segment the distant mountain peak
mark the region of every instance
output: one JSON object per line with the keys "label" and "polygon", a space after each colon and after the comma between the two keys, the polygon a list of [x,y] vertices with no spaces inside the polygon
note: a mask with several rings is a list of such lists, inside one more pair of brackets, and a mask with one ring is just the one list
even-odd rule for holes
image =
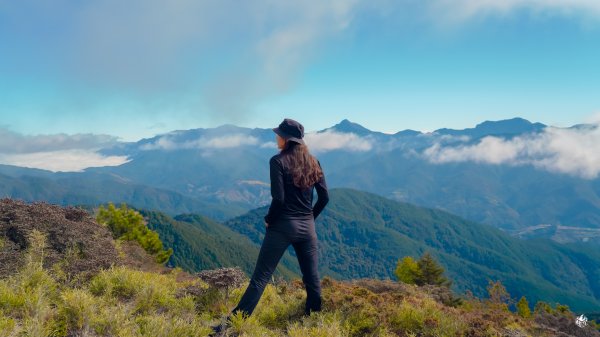
{"label": "distant mountain peak", "polygon": [[372,134],[374,132],[370,130],[357,123],[351,122],[351,121],[347,119],[343,119],[341,122],[326,130],[331,130],[344,133],[352,133],[363,136],[364,135]]}
{"label": "distant mountain peak", "polygon": [[545,125],[540,123],[533,123],[526,119],[518,117],[513,118],[505,120],[493,121],[485,121],[477,125],[476,125],[475,129],[488,128],[494,128],[503,127],[515,129],[516,128],[529,128],[539,126],[545,127]]}
{"label": "distant mountain peak", "polygon": [[447,128],[436,130],[435,132],[439,134],[458,135],[466,135],[477,138],[485,136],[496,135],[515,135],[534,132],[538,132],[546,128],[546,125],[539,123],[533,123],[523,118],[515,117],[516,118],[496,121],[487,121],[477,124],[475,128],[469,128],[462,130],[447,129]]}

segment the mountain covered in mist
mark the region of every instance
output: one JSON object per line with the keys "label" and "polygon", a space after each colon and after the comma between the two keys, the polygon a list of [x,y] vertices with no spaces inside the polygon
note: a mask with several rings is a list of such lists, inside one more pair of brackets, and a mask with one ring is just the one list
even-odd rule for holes
{"label": "mountain covered in mist", "polygon": [[[462,130],[442,129],[428,133],[406,130],[391,134],[372,131],[358,124],[345,120],[329,128],[305,135],[311,151],[319,158],[331,187],[348,187],[371,192],[397,200],[448,211],[473,221],[489,224],[521,237],[548,237],[560,242],[585,241],[598,242],[600,237],[600,180],[596,177],[600,166],[588,144],[598,138],[599,131],[595,125],[580,125],[569,128],[556,128],[516,118],[511,120],[483,122],[475,127]],[[80,173],[58,173],[7,166],[0,166],[0,173],[6,182],[0,185],[0,193],[9,196],[15,195],[34,200],[57,194],[43,192],[58,189],[64,201],[77,199],[83,190],[89,190],[87,181],[101,181],[108,186],[125,183],[132,192],[117,197],[138,207],[159,209],[171,214],[179,213],[183,204],[190,211],[198,211],[221,220],[267,204],[270,200],[267,160],[277,151],[271,129],[249,128],[225,125],[217,128],[178,130],[136,142],[122,143],[100,151],[106,155],[126,155],[131,160],[119,166],[86,169]],[[117,200],[114,196],[97,189],[90,193],[99,201]],[[181,203],[165,203],[159,206],[152,199],[180,199]],[[147,186],[149,190],[142,197],[133,186]]]}

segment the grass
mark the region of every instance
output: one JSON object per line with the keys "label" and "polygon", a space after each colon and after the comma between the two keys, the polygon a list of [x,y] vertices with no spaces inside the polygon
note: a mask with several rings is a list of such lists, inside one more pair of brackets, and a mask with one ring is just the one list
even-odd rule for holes
{"label": "grass", "polygon": [[[211,288],[201,280],[176,269],[159,272],[144,271],[124,266],[116,266],[102,270],[84,284],[65,282],[56,266],[48,269],[43,269],[45,242],[43,237],[34,232],[24,268],[11,275],[0,279],[0,337],[9,336],[57,337],[68,336],[165,336],[208,336],[211,326],[221,321],[238,302],[246,288],[247,282],[228,291]],[[244,317],[240,314],[233,316],[225,335],[230,336],[351,337],[360,336],[496,336],[508,331],[518,332],[524,335],[541,335],[545,328],[536,324],[534,317],[526,319],[483,300],[467,299],[459,307],[450,307],[439,302],[416,286],[387,281],[366,280],[346,282],[325,278],[322,283],[323,311],[303,316],[305,293],[301,280],[268,284],[258,305],[251,317]],[[572,318],[569,310],[552,310],[552,314]],[[544,314],[551,314],[546,311],[537,310]]]}

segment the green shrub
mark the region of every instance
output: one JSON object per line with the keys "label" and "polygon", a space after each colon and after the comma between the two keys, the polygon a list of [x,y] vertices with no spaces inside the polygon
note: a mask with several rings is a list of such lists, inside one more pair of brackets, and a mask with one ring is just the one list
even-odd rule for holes
{"label": "green shrub", "polygon": [[531,311],[529,307],[529,303],[525,297],[523,295],[516,305],[518,315],[524,318],[528,318],[531,317]]}
{"label": "green shrub", "polygon": [[303,315],[306,295],[303,289],[288,288],[280,293],[278,287],[269,283],[265,288],[262,297],[253,314],[256,315],[261,325],[273,329],[285,329],[290,320],[298,319]]}
{"label": "green shrub", "polygon": [[63,321],[66,327],[69,331],[78,330],[88,330],[93,319],[96,315],[97,309],[101,304],[92,294],[85,290],[81,289],[66,289],[61,295],[61,301],[59,309],[59,316]]}
{"label": "green shrub", "polygon": [[399,282],[403,282],[409,284],[415,284],[417,279],[419,277],[420,271],[419,267],[417,263],[413,258],[409,256],[405,256],[402,260],[398,260],[397,265],[395,270],[395,274]]}
{"label": "green shrub", "polygon": [[11,287],[11,285],[5,280],[0,280],[0,312],[5,311],[7,314],[18,315],[17,313],[22,311],[25,305],[25,297],[21,293],[16,291],[15,287]]}
{"label": "green shrub", "polygon": [[0,312],[0,336],[16,336],[18,332],[18,327],[16,324],[15,320],[9,317],[5,317]]}
{"label": "green shrub", "polygon": [[111,231],[116,239],[135,241],[150,254],[153,255],[158,263],[166,263],[174,251],[170,248],[167,250],[163,250],[163,244],[159,237],[158,233],[149,229],[145,224],[143,216],[138,212],[132,209],[129,209],[125,203],[122,203],[120,208],[116,208],[113,203],[109,203],[107,208],[101,205],[98,210],[96,218],[98,222],[107,226]]}
{"label": "green shrub", "polygon": [[231,322],[230,324],[229,331],[237,335],[246,336],[265,336],[263,337],[272,336],[280,336],[281,334],[270,330],[262,326],[261,325],[256,315],[245,316],[241,311],[234,314],[230,317]]}
{"label": "green shrub", "polygon": [[135,315],[129,305],[126,305],[119,302],[113,303],[107,301],[105,302],[99,302],[104,304],[98,307],[96,316],[93,317],[90,325],[97,334],[103,336],[139,336],[139,328],[134,319]]}
{"label": "green shrub", "polygon": [[425,317],[423,316],[424,312],[417,307],[410,303],[406,301],[402,301],[400,307],[392,315],[389,322],[392,329],[397,332],[413,332],[422,331],[424,326]]}
{"label": "green shrub", "polygon": [[550,314],[554,314],[554,310],[551,306],[551,305],[546,302],[542,301],[538,301],[535,306],[534,311],[535,314],[539,314],[543,312]]}
{"label": "green shrub", "polygon": [[[95,295],[99,296],[114,297],[120,299],[132,301],[137,312],[148,312],[153,310],[166,309],[180,309],[176,300],[175,296],[178,285],[174,275],[164,275],[130,269],[126,267],[121,266],[102,271],[91,280],[90,285],[90,291]],[[189,297],[186,301],[188,306],[187,310],[194,310],[193,300]]]}
{"label": "green shrub", "polygon": [[432,299],[425,298],[418,303],[412,303],[406,300],[402,301],[398,309],[391,315],[389,324],[393,331],[399,334],[408,334],[412,333],[421,336],[461,336],[465,334],[468,328],[467,323],[460,319],[459,315],[452,315],[445,311],[441,310],[440,305]]}

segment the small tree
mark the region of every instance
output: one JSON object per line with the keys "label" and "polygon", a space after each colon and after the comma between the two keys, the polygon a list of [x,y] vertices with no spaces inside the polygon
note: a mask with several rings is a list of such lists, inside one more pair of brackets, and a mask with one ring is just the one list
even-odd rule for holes
{"label": "small tree", "polygon": [[518,315],[519,315],[524,318],[528,318],[531,317],[531,312],[528,301],[527,300],[524,295],[522,296],[516,305]]}
{"label": "small tree", "polygon": [[539,315],[540,314],[547,313],[552,314],[554,313],[554,309],[546,302],[542,301],[538,301],[535,306],[534,309],[534,313]]}
{"label": "small tree", "polygon": [[489,297],[489,301],[495,306],[499,307],[503,310],[509,311],[508,306],[511,301],[510,295],[504,286],[499,280],[494,282],[490,280],[489,281],[487,289]]}
{"label": "small tree", "polygon": [[405,256],[402,260],[398,260],[397,265],[395,270],[395,274],[398,280],[405,283],[410,284],[415,284],[418,277],[419,277],[420,271],[419,267],[417,263],[413,258],[409,256]]}
{"label": "small tree", "polygon": [[555,309],[555,311],[559,313],[566,314],[570,313],[570,309],[568,306],[563,304],[557,303]]}
{"label": "small tree", "polygon": [[96,219],[100,223],[105,225],[113,232],[113,237],[117,239],[134,241],[138,242],[143,249],[150,254],[153,255],[158,263],[166,263],[174,251],[170,248],[167,250],[163,250],[163,244],[159,237],[158,233],[149,229],[145,223],[142,215],[138,212],[127,207],[125,203],[122,203],[120,208],[116,208],[113,203],[109,203],[108,208],[104,208],[101,204],[99,208]]}
{"label": "small tree", "polygon": [[448,287],[452,284],[450,280],[443,276],[444,270],[434,259],[429,252],[425,252],[417,262],[419,272],[416,276],[415,281],[417,285],[422,285],[429,284]]}

